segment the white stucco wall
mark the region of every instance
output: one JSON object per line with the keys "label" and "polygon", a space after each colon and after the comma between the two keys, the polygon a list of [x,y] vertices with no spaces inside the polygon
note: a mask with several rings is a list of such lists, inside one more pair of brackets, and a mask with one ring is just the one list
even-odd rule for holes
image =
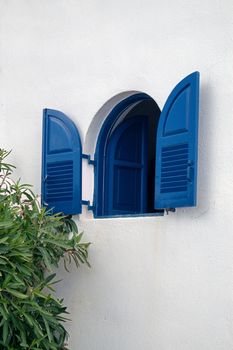
{"label": "white stucco wall", "polygon": [[[63,281],[57,294],[65,297],[73,321],[69,325],[71,350],[229,350],[233,348],[233,183],[233,117],[233,4],[232,0],[162,0],[107,0],[96,1],[86,0],[0,0],[0,146],[14,151],[10,159],[19,167],[17,171],[24,182],[34,183],[36,192],[40,192],[41,123],[42,108],[47,107],[61,110],[73,119],[79,128],[83,142],[89,126],[94,116],[104,103],[114,95],[127,90],[147,91],[162,107],[173,86],[186,75],[195,70],[201,71],[201,81],[198,204],[196,208],[180,209],[175,213],[165,217],[95,220],[84,212],[78,222],[80,229],[84,229],[86,239],[93,242],[90,251],[91,269],[83,267],[78,273],[74,268],[69,275],[61,269]],[[90,169],[84,180],[84,196],[91,196],[92,178]]]}

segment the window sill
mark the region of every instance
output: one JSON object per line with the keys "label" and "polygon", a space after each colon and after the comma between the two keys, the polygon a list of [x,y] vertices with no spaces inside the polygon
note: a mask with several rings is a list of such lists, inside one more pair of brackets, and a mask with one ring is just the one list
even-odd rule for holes
{"label": "window sill", "polygon": [[106,216],[108,215],[102,216],[95,216],[94,214],[94,219],[106,219],[123,218],[132,218],[145,217],[149,217],[164,216],[164,211],[160,211],[162,212],[151,213],[135,214],[128,214],[120,215],[116,215]]}

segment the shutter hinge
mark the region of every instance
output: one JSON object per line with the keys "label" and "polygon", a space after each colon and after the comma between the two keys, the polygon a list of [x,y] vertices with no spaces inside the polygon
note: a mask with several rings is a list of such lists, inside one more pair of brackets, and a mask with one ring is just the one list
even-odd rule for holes
{"label": "shutter hinge", "polygon": [[90,164],[94,166],[96,165],[96,161],[91,159],[91,156],[86,154],[82,154],[82,158],[85,159],[89,160],[88,161],[88,164]]}
{"label": "shutter hinge", "polygon": [[83,200],[82,199],[81,204],[87,206],[88,210],[90,210],[94,211],[94,205],[90,205],[90,201],[88,200]]}
{"label": "shutter hinge", "polygon": [[168,216],[169,212],[176,212],[176,208],[165,208],[166,213]]}

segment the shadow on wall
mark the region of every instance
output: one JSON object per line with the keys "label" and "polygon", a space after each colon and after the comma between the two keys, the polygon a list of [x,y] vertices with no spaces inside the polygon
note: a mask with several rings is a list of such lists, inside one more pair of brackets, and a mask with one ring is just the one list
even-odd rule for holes
{"label": "shadow on wall", "polygon": [[201,85],[199,115],[200,115],[199,122],[199,142],[198,165],[198,197],[197,207],[188,209],[188,210],[196,211],[193,214],[194,219],[206,214],[209,210],[211,205],[210,201],[213,185],[212,177],[213,171],[213,166],[214,144],[213,131],[215,127],[213,117],[212,119],[213,114],[211,110],[213,105],[212,91],[208,84]]}

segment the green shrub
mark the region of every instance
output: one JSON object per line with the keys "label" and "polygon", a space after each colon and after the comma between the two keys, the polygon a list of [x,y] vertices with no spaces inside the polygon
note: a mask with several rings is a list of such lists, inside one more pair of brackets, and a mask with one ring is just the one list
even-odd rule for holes
{"label": "green shrub", "polygon": [[10,177],[15,166],[6,163],[5,159],[10,153],[4,150],[0,150],[0,349],[16,350],[23,349],[44,349],[49,350],[66,349],[65,342],[67,338],[67,332],[62,324],[66,320],[64,316],[67,312],[62,300],[58,300],[54,295],[53,289],[55,273],[52,273],[54,267],[58,267],[59,261],[63,258],[66,270],[72,259],[78,267],[82,262],[88,265],[88,249],[89,243],[81,243],[82,233],[78,233],[76,224],[71,218],[53,215],[40,206],[37,198],[27,184],[21,184],[20,181],[14,182]]}

